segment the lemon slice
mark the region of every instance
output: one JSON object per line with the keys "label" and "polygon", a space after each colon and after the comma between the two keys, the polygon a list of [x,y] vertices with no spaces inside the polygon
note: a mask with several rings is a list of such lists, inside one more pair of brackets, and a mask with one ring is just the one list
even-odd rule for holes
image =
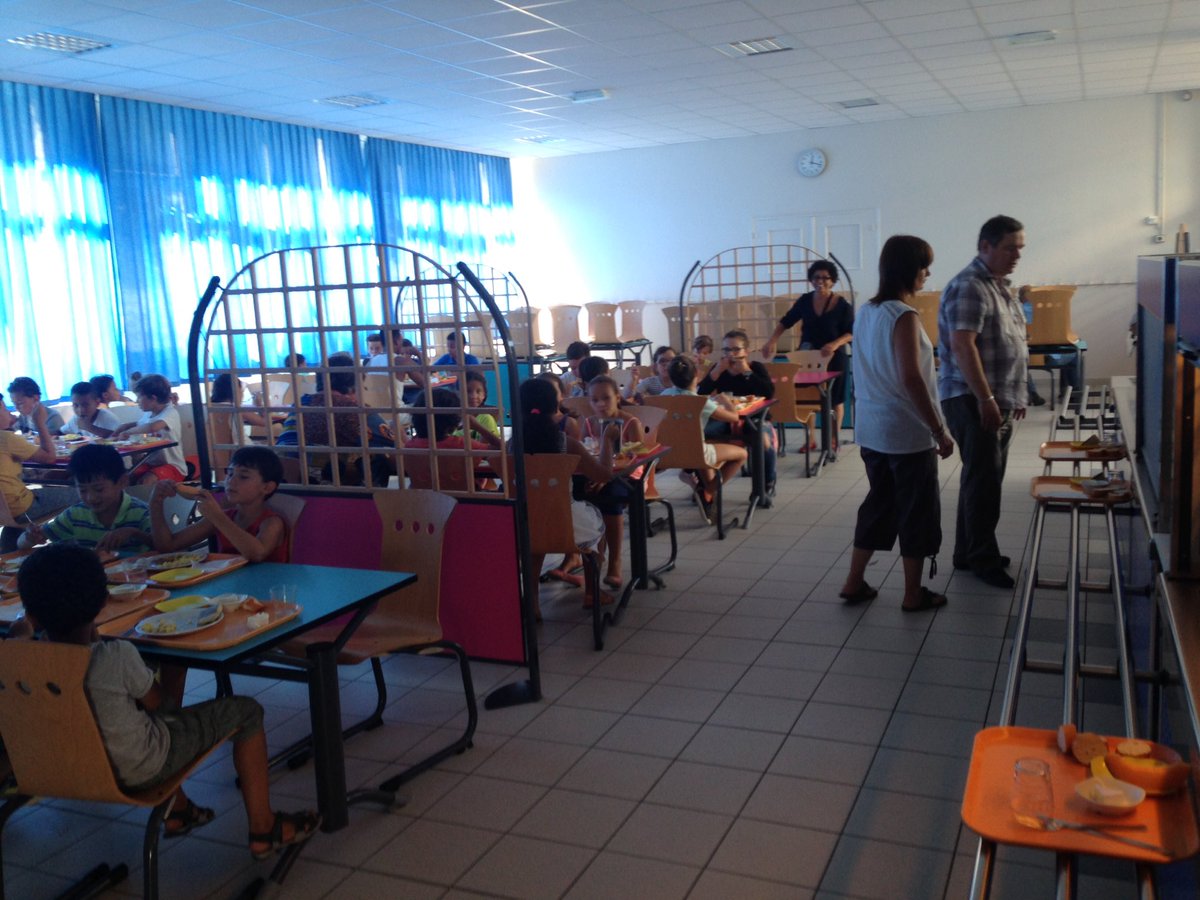
{"label": "lemon slice", "polygon": [[1105,757],[1102,755],[1093,758],[1090,762],[1090,770],[1093,777],[1104,779],[1114,779],[1114,777],[1106,764]]}

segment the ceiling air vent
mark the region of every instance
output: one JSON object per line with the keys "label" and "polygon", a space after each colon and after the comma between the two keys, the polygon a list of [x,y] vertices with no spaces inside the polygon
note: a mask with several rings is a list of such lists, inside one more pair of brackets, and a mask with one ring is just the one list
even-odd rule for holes
{"label": "ceiling air vent", "polygon": [[355,109],[375,105],[382,105],[385,101],[377,98],[364,95],[342,95],[322,99],[315,102]]}
{"label": "ceiling air vent", "polygon": [[99,49],[110,47],[110,43],[83,37],[71,35],[42,32],[20,37],[9,38],[7,42],[20,46],[33,49],[40,49],[75,54],[79,54]]}
{"label": "ceiling air vent", "polygon": [[792,50],[794,48],[782,44],[779,38],[759,38],[741,41],[735,41],[728,44],[718,45],[715,49],[728,56],[738,58],[762,55]]}
{"label": "ceiling air vent", "polygon": [[842,101],[837,101],[837,105],[845,109],[851,109],[878,106],[879,102],[873,98],[859,98]]}

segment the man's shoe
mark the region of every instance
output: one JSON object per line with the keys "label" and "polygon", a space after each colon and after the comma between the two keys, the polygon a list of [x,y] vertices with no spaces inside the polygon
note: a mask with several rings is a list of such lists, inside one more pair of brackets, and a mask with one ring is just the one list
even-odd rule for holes
{"label": "man's shoe", "polygon": [[1029,399],[1030,405],[1037,407],[1045,405],[1046,401],[1043,397],[1036,393],[1031,393]]}
{"label": "man's shoe", "polygon": [[1015,586],[1015,582],[1011,575],[998,566],[991,568],[976,570],[974,575],[986,584],[999,588],[1010,589]]}
{"label": "man's shoe", "polygon": [[[960,570],[970,570],[974,567],[969,563],[956,560],[952,560],[953,569]],[[1000,557],[999,567],[1002,569],[1008,569],[1011,564],[1011,558],[1005,555]]]}

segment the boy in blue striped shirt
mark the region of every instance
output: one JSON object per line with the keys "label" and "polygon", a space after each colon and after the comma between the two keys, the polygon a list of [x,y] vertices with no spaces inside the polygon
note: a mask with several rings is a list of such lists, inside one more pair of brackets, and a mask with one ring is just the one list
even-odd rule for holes
{"label": "boy in blue striped shirt", "polygon": [[31,525],[18,539],[18,546],[24,548],[35,546],[44,542],[73,541],[84,547],[101,550],[142,549],[152,545],[150,516],[148,504],[125,493],[127,474],[123,459],[112,446],[90,443],[74,451],[68,464],[68,471],[79,492],[81,502],[69,507],[43,526]]}

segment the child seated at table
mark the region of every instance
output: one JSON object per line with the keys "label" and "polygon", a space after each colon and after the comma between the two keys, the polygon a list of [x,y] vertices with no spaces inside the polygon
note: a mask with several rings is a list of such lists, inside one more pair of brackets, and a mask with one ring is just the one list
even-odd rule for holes
{"label": "child seated at table", "polygon": [[[500,449],[503,445],[501,431],[494,417],[489,413],[478,412],[476,413],[468,412],[468,426],[472,440],[486,445],[494,449]],[[487,382],[482,372],[475,370],[468,370],[465,377],[466,381],[465,395],[468,409],[475,410],[482,408],[487,403]],[[455,435],[462,437],[463,429],[459,428]]]}
{"label": "child seated at table", "polygon": [[[108,599],[105,571],[95,553],[67,542],[38,549],[20,566],[18,583],[30,630],[43,629],[49,641],[90,646],[91,660],[84,686],[117,780],[127,792],[141,792],[166,781],[225,736],[232,734],[233,758],[248,819],[250,852],[257,859],[265,859],[287,846],[307,841],[318,829],[321,817],[313,811],[290,813],[273,812],[270,805],[266,742],[262,707],[250,697],[229,696],[178,709],[165,695],[133,644],[120,640],[101,641],[94,621]],[[176,838],[212,821],[215,812],[195,805],[180,788],[164,821],[165,837]]]}
{"label": "child seated at table", "polygon": [[[715,497],[717,469],[724,484],[735,477],[748,458],[745,446],[729,443],[713,443],[706,440],[704,446],[705,462],[711,467],[697,472],[701,484],[695,486],[697,498],[706,517],[711,519],[711,506]],[[663,391],[663,396],[681,395],[696,396],[699,374],[696,363],[689,356],[677,356],[670,365],[667,371],[673,386]],[[724,395],[713,396],[709,395],[701,412],[700,426],[703,433],[710,419],[731,424],[736,423],[739,418]]]}
{"label": "child seated at table", "polygon": [[[722,393],[738,396],[755,396],[773,398],[775,389],[771,376],[763,364],[749,358],[748,336],[744,330],[734,329],[727,332],[722,339],[721,358],[701,380],[697,388],[698,392],[703,395]],[[776,456],[775,433],[768,416],[761,431],[751,432],[749,428],[745,429],[742,436],[746,442],[761,441],[764,453],[764,481],[769,494],[774,494],[776,479]],[[705,433],[708,438],[719,438],[731,434],[733,430],[730,424],[711,419]]]}
{"label": "child seated at table", "polygon": [[[58,412],[41,404],[41,388],[33,378],[22,376],[14,379],[8,386],[8,392],[18,412],[17,427],[21,432],[40,433],[43,428],[53,435],[60,435],[63,430],[63,419]],[[40,408],[45,408],[46,414],[44,425],[39,425],[35,416],[35,411]]]}
{"label": "child seated at table", "polygon": [[[536,376],[521,383],[519,390],[519,403],[525,454],[568,453],[580,458],[576,474],[593,484],[606,484],[612,481],[612,446],[617,430],[614,424],[598,456],[591,455],[578,440],[567,436],[559,426],[564,416],[558,405],[561,398],[553,382]],[[590,503],[573,496],[571,510],[575,543],[583,548],[603,547],[605,524],[600,511]],[[569,574],[579,558],[570,556],[561,568],[550,573],[552,577],[579,586],[583,586],[583,578]],[[535,571],[541,572],[544,558],[537,555],[532,561]],[[613,603],[613,597],[601,592],[601,604]],[[594,599],[585,595],[584,607],[590,607]],[[540,609],[535,599],[535,614],[541,620]]]}
{"label": "child seated at table", "polygon": [[636,390],[638,394],[654,396],[660,395],[670,384],[667,374],[667,368],[672,360],[677,356],[676,352],[671,346],[661,346],[655,349],[652,358],[652,364],[653,374],[638,382]]}
{"label": "child seated at table", "polygon": [[[0,490],[14,519],[19,522],[31,524],[56,512],[77,501],[78,496],[74,488],[66,485],[44,485],[32,491],[23,479],[22,462],[51,465],[57,460],[57,450],[49,429],[43,429],[37,433],[37,441],[33,444],[23,436],[12,431],[15,418],[0,398]],[[22,530],[10,526],[4,528],[0,534],[0,553],[15,550]],[[43,423],[49,410],[39,404],[34,412],[35,422],[40,418]]]}
{"label": "child seated at table", "polygon": [[557,394],[557,407],[562,414],[559,424],[559,429],[569,437],[578,441],[582,439],[582,428],[579,415],[562,403],[567,395],[563,379],[556,373],[546,370],[533,377],[546,381],[555,387]]}
{"label": "child seated at table", "polygon": [[174,482],[162,481],[156,484],[150,500],[150,516],[155,549],[162,551],[183,550],[215,535],[218,552],[242,554],[251,562],[287,562],[289,557],[286,521],[265,503],[283,481],[282,463],[275,452],[263,445],[240,447],[230,459],[224,486],[224,509],[209,491],[199,491],[197,509],[203,518],[173,534],[164,512],[164,500],[179,493]]}
{"label": "child seated at table", "polygon": [[161,480],[180,482],[186,478],[187,466],[180,443],[182,428],[179,413],[171,401],[172,393],[171,387],[164,375],[150,374],[140,379],[134,388],[138,404],[144,413],[136,422],[120,424],[113,432],[113,437],[120,438],[136,434],[151,434],[163,440],[176,441],[175,446],[156,451],[150,454],[130,472],[130,484],[152,484]]}
{"label": "child seated at table", "polygon": [[116,387],[115,377],[109,374],[100,374],[93,376],[89,379],[95,388],[100,402],[103,406],[116,402],[131,403],[136,401],[125,395]]}
{"label": "child seated at table", "polygon": [[[588,395],[594,414],[584,421],[584,438],[596,440],[598,451],[606,443],[618,443],[641,442],[645,432],[639,420],[627,410],[619,407],[620,393],[616,381],[605,374],[590,380],[588,387]],[[608,560],[604,583],[610,587],[617,588],[622,586],[621,565],[624,513],[629,497],[629,490],[622,482],[611,480],[601,485],[589,484],[586,497],[600,509],[604,517]],[[611,435],[606,442],[601,433],[603,419],[619,422],[619,427],[605,433]],[[616,431],[616,440],[611,434]]]}
{"label": "child seated at table", "polygon": [[703,374],[714,364],[711,358],[715,348],[712,336],[705,334],[695,337],[692,346],[692,354],[699,372]]}
{"label": "child seated at table", "polygon": [[565,353],[568,369],[563,378],[566,389],[565,396],[577,397],[586,395],[586,383],[579,374],[579,367],[583,360],[591,356],[590,346],[584,341],[573,341],[567,347]]}
{"label": "child seated at table", "polygon": [[126,494],[127,476],[124,461],[115,448],[105,445],[92,444],[79,447],[72,453],[68,465],[68,473],[78,490],[80,502],[66,509],[44,525],[31,524],[18,540],[18,547],[32,547],[45,542],[71,541],[87,548],[115,551],[128,548],[144,549],[152,543],[150,510],[146,502]]}
{"label": "child seated at table", "polygon": [[99,395],[94,384],[90,381],[81,381],[72,386],[70,395],[74,416],[63,426],[63,433],[68,435],[75,434],[91,435],[102,438],[108,438],[121,424],[119,419],[112,413],[100,406]]}

